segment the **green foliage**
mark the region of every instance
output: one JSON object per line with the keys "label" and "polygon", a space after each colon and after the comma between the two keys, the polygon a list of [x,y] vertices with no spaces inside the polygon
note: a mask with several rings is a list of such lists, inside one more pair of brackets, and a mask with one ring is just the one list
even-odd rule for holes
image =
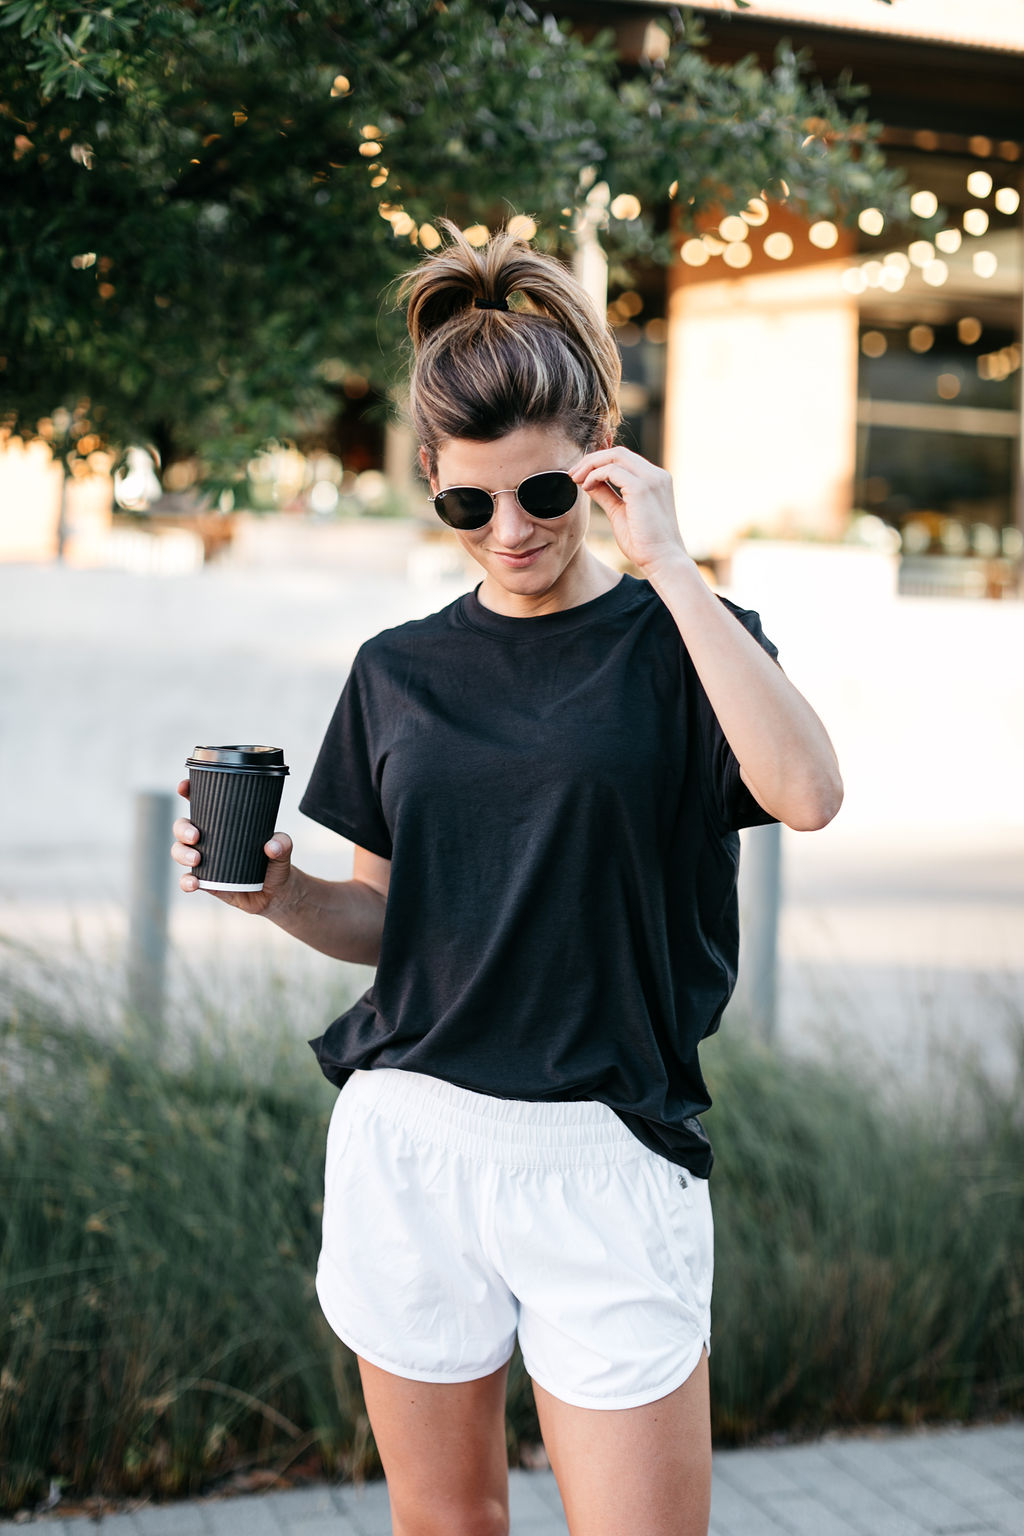
{"label": "green foliage", "polygon": [[[29,984],[5,982],[0,1020],[0,1292],[0,1510],[32,1505],[56,1479],[67,1494],[193,1494],[240,1468],[292,1466],[300,1458],[330,1476],[379,1472],[352,1358],[326,1326],[314,1294],[326,1125],[333,1097],[303,1041],[269,1026],[294,998],[294,977],[273,979],[228,1014],[198,1003],[168,1031],[162,1059],[143,1025],[126,1025],[107,986],[95,993],[49,968]],[[955,1117],[932,1094],[891,1108],[847,1066],[804,1063],[749,1041],[735,1022],[703,1047],[714,1103],[707,1120],[717,1155],[711,1184],[717,1237],[711,1367],[713,1430],[718,1444],[860,1424],[968,1418],[1024,1409],[1024,1038],[1019,1026],[1017,1071],[995,1087],[964,1058],[955,1064]],[[530,1385],[517,1356],[508,1401],[509,1452],[539,1436]]]}
{"label": "green foliage", "polygon": [[[166,458],[201,451],[209,481],[236,479],[260,442],[314,432],[351,372],[388,388],[398,373],[400,322],[385,298],[388,283],[417,256],[418,228],[441,214],[492,225],[513,209],[535,215],[545,247],[566,251],[573,219],[595,178],[641,199],[640,218],[610,223],[605,237],[614,258],[669,257],[680,232],[708,206],[738,209],[763,189],[789,185],[792,201],[815,214],[853,214],[866,200],[891,209],[902,197],[851,87],[834,98],[809,77],[809,60],[782,49],[774,69],[709,64],[699,23],[669,13],[667,56],[623,69],[610,32],[588,40],[515,0],[308,0],[307,4],[120,0],[69,6],[46,0],[0,0],[0,351],[0,409],[30,434],[39,418],[89,399],[88,428],[113,445],[153,440]],[[381,218],[382,202],[400,217]]]}

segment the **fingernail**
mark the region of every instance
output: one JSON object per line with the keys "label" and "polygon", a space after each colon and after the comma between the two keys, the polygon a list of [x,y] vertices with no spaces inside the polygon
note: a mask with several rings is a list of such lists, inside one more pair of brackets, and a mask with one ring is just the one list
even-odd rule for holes
{"label": "fingernail", "polygon": [[274,839],[268,843],[267,847],[269,852],[275,855],[282,851],[282,846],[278,840]]}

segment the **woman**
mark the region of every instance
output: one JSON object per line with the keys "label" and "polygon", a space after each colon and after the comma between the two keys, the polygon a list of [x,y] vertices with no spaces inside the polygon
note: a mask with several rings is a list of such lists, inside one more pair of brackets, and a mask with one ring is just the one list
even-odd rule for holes
{"label": "woman", "polygon": [[[323,882],[292,866],[290,837],[275,833],[263,892],[219,898],[268,918],[321,952],[378,967],[374,987],[314,1044],[324,1073],[341,1087],[328,1138],[323,1245],[316,1284],[326,1318],[356,1353],[398,1536],[489,1536],[509,1530],[503,1405],[508,1361],[518,1336],[573,1536],[696,1536],[707,1531],[710,1497],[708,1366],[712,1264],[711,1149],[697,1117],[710,1103],[697,1060],[697,1042],[716,1027],[735,978],[737,828],[776,819],[801,830],[826,825],[843,796],[836,760],[822,723],[782,673],[756,616],[713,596],[681,542],[669,475],[615,442],[619,357],[610,331],[562,264],[502,231],[477,250],[451,225],[449,244],[405,279],[413,360],[409,404],[435,509],[484,574],[478,587],[437,614],[382,633],[359,650],[300,808],[355,843],[353,879]],[[621,576],[587,549],[588,496],[607,514],[621,552],[644,577]],[[196,828],[175,823],[182,890],[196,889]]]}

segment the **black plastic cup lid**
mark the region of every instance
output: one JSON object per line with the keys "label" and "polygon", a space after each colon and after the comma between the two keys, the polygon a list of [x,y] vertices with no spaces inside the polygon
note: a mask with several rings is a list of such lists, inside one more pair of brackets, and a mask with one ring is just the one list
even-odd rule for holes
{"label": "black plastic cup lid", "polygon": [[284,754],[281,748],[253,745],[230,745],[226,746],[196,746],[193,755],[187,759],[187,766],[206,767],[218,767],[275,768],[288,772],[284,764]]}

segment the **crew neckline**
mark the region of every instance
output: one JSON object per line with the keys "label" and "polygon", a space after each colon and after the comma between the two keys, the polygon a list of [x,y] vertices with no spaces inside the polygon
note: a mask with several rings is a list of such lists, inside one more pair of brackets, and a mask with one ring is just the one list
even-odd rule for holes
{"label": "crew neckline", "polygon": [[458,610],[464,625],[483,633],[514,640],[532,640],[577,629],[597,618],[614,613],[625,606],[640,581],[625,572],[613,587],[586,602],[549,613],[526,617],[500,614],[484,606],[479,599],[480,584],[460,598]]}

